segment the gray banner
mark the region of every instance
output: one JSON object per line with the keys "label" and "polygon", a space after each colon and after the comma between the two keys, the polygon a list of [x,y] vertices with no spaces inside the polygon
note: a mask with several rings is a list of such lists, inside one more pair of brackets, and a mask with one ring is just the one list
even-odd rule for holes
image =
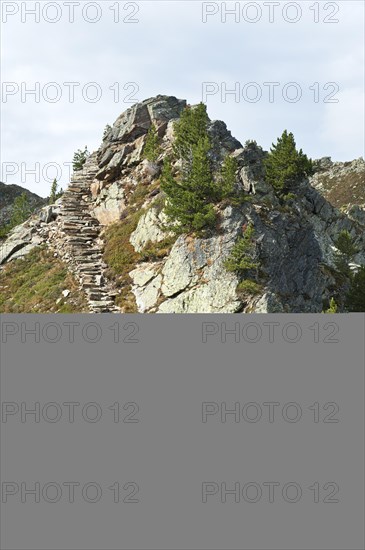
{"label": "gray banner", "polygon": [[364,549],[364,314],[345,315],[132,315],[126,316],[112,315],[3,315],[1,323],[1,549]]}

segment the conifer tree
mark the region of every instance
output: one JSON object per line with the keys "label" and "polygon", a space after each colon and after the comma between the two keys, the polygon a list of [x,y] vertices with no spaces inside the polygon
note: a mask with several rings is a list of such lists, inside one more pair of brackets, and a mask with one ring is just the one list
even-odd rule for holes
{"label": "conifer tree", "polygon": [[57,179],[55,178],[52,183],[51,188],[49,200],[49,205],[51,205],[55,203],[57,199],[61,197],[63,193],[63,189],[58,187]]}
{"label": "conifer tree", "polygon": [[267,157],[264,162],[266,171],[266,180],[278,191],[285,191],[290,189],[291,185],[306,176],[311,174],[313,170],[312,161],[303,153],[302,149],[297,151],[293,133],[288,133],[286,129],[280,138],[278,138],[277,143],[273,144]]}
{"label": "conifer tree", "polygon": [[201,103],[194,107],[187,106],[182,113],[180,119],[176,122],[174,127],[175,135],[173,150],[176,157],[188,161],[192,160],[193,149],[201,139],[209,137],[207,131],[209,119],[206,108],[205,103]]}
{"label": "conifer tree", "polygon": [[143,157],[151,162],[156,162],[157,159],[160,153],[159,140],[158,134],[156,126],[153,123],[147,134],[146,143],[144,147],[143,153]]}
{"label": "conifer tree", "polygon": [[347,276],[351,276],[351,271],[349,265],[354,256],[358,251],[352,240],[350,233],[346,230],[342,230],[339,235],[335,243],[336,247],[338,250],[335,254],[335,260],[336,269],[341,273]]}
{"label": "conifer tree", "polygon": [[74,171],[78,171],[82,170],[84,164],[85,164],[86,160],[90,154],[87,148],[87,146],[85,146],[84,150],[79,149],[74,153],[73,162],[73,169]]}
{"label": "conifer tree", "polygon": [[197,146],[192,148],[192,155],[191,168],[188,173],[183,175],[180,181],[176,181],[172,173],[171,160],[167,161],[164,166],[161,181],[161,187],[167,196],[166,213],[175,231],[180,232],[199,230],[210,227],[215,223],[216,215],[212,204],[217,200],[218,194],[217,186],[213,179],[209,158],[210,142],[206,136],[198,141]]}
{"label": "conifer tree", "polygon": [[228,198],[232,197],[235,193],[235,185],[237,180],[236,173],[238,168],[238,164],[236,158],[228,155],[224,159],[221,171],[221,198]]}
{"label": "conifer tree", "polygon": [[232,249],[229,257],[225,260],[224,265],[227,271],[236,273],[238,276],[243,276],[250,270],[256,269],[259,265],[256,259],[256,247],[254,239],[254,229],[251,223],[246,228],[242,237],[239,237]]}
{"label": "conifer tree", "polygon": [[49,200],[49,205],[54,204],[55,200],[56,201],[58,186],[57,179],[55,178],[52,183],[51,188]]}
{"label": "conifer tree", "polygon": [[14,227],[26,221],[31,214],[31,209],[28,197],[25,192],[20,195],[14,201],[11,218],[10,223],[10,227]]}
{"label": "conifer tree", "polygon": [[363,264],[359,269],[356,274],[353,275],[351,282],[350,290],[349,290],[346,301],[346,306],[350,312],[365,312],[365,267]]}

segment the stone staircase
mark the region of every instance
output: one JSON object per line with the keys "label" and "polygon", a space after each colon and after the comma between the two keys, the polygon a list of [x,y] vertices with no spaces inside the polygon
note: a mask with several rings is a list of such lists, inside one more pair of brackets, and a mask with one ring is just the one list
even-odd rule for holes
{"label": "stone staircase", "polygon": [[71,270],[79,280],[81,289],[85,291],[89,302],[90,310],[95,313],[121,312],[115,304],[115,298],[117,292],[106,278],[104,274],[106,266],[102,258],[102,242],[100,238],[100,224],[90,213],[91,191],[90,187],[99,169],[96,159],[96,154],[92,154],[87,160],[82,170],[75,172],[68,187],[63,196],[59,219],[62,236],[62,248],[57,251],[68,264]]}

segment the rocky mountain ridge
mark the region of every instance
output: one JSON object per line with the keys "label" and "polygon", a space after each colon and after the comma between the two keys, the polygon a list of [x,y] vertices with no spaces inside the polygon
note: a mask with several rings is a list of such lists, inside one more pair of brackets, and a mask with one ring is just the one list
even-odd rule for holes
{"label": "rocky mountain ridge", "polygon": [[[243,146],[231,134],[223,121],[210,121],[208,131],[212,144],[212,165],[219,167],[226,155],[232,155],[238,161],[237,187],[248,199],[238,206],[223,202],[215,207],[220,219],[217,229],[204,237],[191,234],[174,235],[165,228],[164,195],[159,187],[163,160],[171,154],[174,141],[174,125],[187,105],[186,101],[167,96],[157,96],[136,105],[121,114],[106,134],[100,148],[88,158],[82,170],[75,173],[68,189],[55,205],[44,208],[40,213],[16,228],[0,248],[0,265],[22,256],[43,242],[67,265],[88,297],[90,312],[119,312],[181,313],[320,312],[333,296],[341,304],[346,285],[337,272],[335,264],[335,241],[341,231],[347,230],[356,243],[358,251],[353,260],[355,267],[365,263],[365,211],[359,199],[357,204],[340,198],[341,204],[336,204],[336,177],[346,181],[349,176],[361,199],[362,180],[365,169],[364,159],[358,159],[349,163],[334,163],[328,158],[318,160],[315,175],[300,181],[284,201],[278,198],[273,189],[265,180],[263,161],[266,154],[254,141]],[[247,223],[255,229],[255,244],[260,264],[260,283],[254,293],[240,291],[238,275],[226,271],[224,262]],[[160,140],[160,154],[154,163],[142,158],[147,134],[153,123]],[[179,171],[179,162],[175,162],[174,170]]]}
{"label": "rocky mountain ridge", "polygon": [[15,199],[25,193],[28,199],[30,208],[33,210],[41,207],[46,204],[46,199],[43,198],[34,193],[31,192],[25,188],[14,184],[6,184],[0,181],[0,226],[7,224],[10,220],[12,211],[12,207]]}

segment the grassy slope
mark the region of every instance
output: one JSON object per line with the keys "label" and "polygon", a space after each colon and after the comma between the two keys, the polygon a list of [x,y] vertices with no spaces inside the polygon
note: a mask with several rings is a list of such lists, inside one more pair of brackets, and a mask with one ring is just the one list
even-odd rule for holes
{"label": "grassy slope", "polygon": [[340,175],[331,179],[326,173],[318,175],[318,181],[323,185],[323,194],[328,201],[335,207],[340,208],[349,204],[361,204],[365,203],[365,175],[355,172],[351,172],[345,175]]}
{"label": "grassy slope", "polygon": [[[76,313],[87,312],[86,300],[84,294],[79,290],[76,282],[63,263],[54,257],[49,250],[38,246],[30,252],[25,258],[12,261],[0,271],[0,312],[5,313]],[[70,290],[69,296],[65,299],[61,292],[66,289]],[[55,302],[60,298],[59,304]]]}

